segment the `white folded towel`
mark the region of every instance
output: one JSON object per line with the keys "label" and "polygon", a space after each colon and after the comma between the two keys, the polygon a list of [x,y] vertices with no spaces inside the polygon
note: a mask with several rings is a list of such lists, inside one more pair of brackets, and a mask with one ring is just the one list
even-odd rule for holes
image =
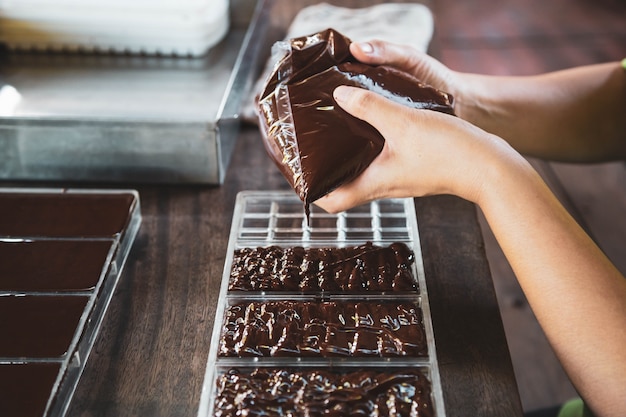
{"label": "white folded towel", "polygon": [[230,0],[0,0],[0,42],[11,49],[49,51],[82,51],[111,53],[156,54],[179,56],[200,56],[226,36],[229,28]]}
{"label": "white folded towel", "polygon": [[[319,32],[328,28],[333,28],[354,41],[366,41],[374,39],[378,39],[394,43],[411,45],[421,51],[426,52],[432,38],[434,30],[434,19],[431,11],[427,6],[420,4],[387,3],[361,8],[352,8],[340,7],[324,3],[306,7],[299,11],[289,27],[284,40],[300,37]],[[271,55],[268,60],[262,73],[255,85],[251,95],[242,110],[242,119],[251,123],[258,123],[254,107],[254,100],[259,93],[262,85],[280,56]]]}

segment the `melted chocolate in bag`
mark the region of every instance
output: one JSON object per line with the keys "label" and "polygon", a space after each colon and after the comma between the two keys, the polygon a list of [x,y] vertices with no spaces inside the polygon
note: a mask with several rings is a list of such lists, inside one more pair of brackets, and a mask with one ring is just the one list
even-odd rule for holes
{"label": "melted chocolate in bag", "polygon": [[322,32],[291,40],[287,46],[287,53],[276,65],[257,103],[266,149],[273,160],[304,203],[308,215],[309,204],[357,177],[383,149],[384,139],[371,125],[348,114],[337,105],[331,95],[338,85],[356,86],[377,92],[394,101],[418,109],[429,109],[453,114],[453,100],[450,95],[422,83],[410,75],[390,67],[369,65],[358,62],[349,52],[350,40],[333,29],[328,29]]}

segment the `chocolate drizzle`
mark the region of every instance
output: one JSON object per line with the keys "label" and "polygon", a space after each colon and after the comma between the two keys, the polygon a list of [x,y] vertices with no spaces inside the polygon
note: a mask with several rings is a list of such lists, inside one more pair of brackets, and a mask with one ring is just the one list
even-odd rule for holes
{"label": "chocolate drizzle", "polygon": [[370,416],[374,415],[396,417],[404,416],[430,417],[434,415],[431,397],[431,383],[418,369],[407,369],[391,371],[367,370],[363,371],[339,372],[317,370],[273,369],[256,369],[251,371],[232,369],[220,376],[217,382],[217,394],[214,411],[216,417],[244,416],[308,416],[312,417],[357,415]]}
{"label": "chocolate drizzle", "polygon": [[375,91],[394,101],[416,109],[428,109],[453,114],[453,100],[450,95],[422,83],[411,75],[387,66],[372,66],[358,62],[349,52],[350,40],[333,29],[328,30],[296,39],[282,45],[286,52],[276,66],[257,102],[257,107],[263,133],[265,146],[270,156],[304,203],[307,219],[309,214],[309,205],[341,185],[354,179],[370,164],[383,148],[384,138],[370,125],[349,115],[336,104],[331,94],[338,85],[355,86]]}
{"label": "chocolate drizzle", "polygon": [[226,357],[357,357],[422,357],[427,355],[427,344],[421,311],[418,306],[412,303],[382,302],[358,302],[336,301],[329,302],[297,301],[269,301],[243,303],[230,306],[226,311],[220,343],[219,356]]}
{"label": "chocolate drizzle", "polygon": [[411,271],[411,266],[415,261],[414,253],[403,243],[398,242],[385,247],[377,246],[369,242],[363,245],[341,248],[306,248],[297,246],[283,249],[277,246],[239,249],[235,251],[230,276],[229,291],[299,291],[303,292],[326,291],[356,292],[365,291],[369,292],[380,291],[417,291],[417,282]]}

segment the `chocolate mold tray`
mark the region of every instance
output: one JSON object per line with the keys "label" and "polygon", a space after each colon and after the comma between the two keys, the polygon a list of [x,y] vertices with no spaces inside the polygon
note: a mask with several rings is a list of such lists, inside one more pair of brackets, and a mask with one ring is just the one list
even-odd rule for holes
{"label": "chocolate mold tray", "polygon": [[[224,406],[224,397],[218,398],[218,391],[224,389],[224,375],[244,368],[251,372],[266,372],[290,369],[297,373],[356,373],[363,370],[378,370],[388,372],[417,372],[429,381],[429,399],[434,416],[444,417],[445,413],[416,216],[412,199],[392,199],[375,201],[338,214],[329,214],[313,205],[308,224],[302,203],[292,191],[245,191],[238,194],[234,212],[199,409],[198,417],[226,415],[215,408]],[[342,275],[342,266],[363,272],[369,277],[358,281],[356,288],[327,288],[321,285],[303,288],[273,286],[272,279],[280,280],[283,275],[296,276],[296,285],[307,279],[324,281],[324,274],[335,276]],[[377,277],[383,277],[389,269],[409,275],[414,285],[382,289],[370,283],[370,272],[376,276],[376,260],[381,260]],[[243,272],[257,279],[261,270],[261,284],[232,286],[232,278]],[[374,258],[354,260],[362,255],[354,248],[366,248],[366,254],[376,252]],[[397,247],[405,247],[413,255],[408,263],[406,253]],[[386,255],[378,255],[392,247],[397,248]],[[297,261],[292,262],[294,250],[298,252]],[[253,394],[246,395],[272,395],[268,392]]]}
{"label": "chocolate mold tray", "polygon": [[0,340],[0,416],[59,417],[65,414],[89,355],[131,247],[141,223],[139,194],[132,190],[25,189],[0,188],[0,332],[3,336]]}

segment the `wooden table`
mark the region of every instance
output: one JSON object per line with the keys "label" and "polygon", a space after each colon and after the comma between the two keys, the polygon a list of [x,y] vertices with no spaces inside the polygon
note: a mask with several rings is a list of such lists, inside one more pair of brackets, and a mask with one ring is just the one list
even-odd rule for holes
{"label": "wooden table", "polygon": [[[236,194],[243,190],[273,190],[288,189],[288,185],[265,153],[258,130],[249,127],[241,131],[224,184],[220,186],[170,186],[126,184],[122,187],[139,189],[143,221],[68,412],[67,417],[86,416],[195,417],[198,409],[227,247]],[[521,406],[501,320],[474,206],[466,201],[447,196],[416,199],[416,206],[447,416],[521,416]],[[278,1],[273,18],[287,20],[311,0]],[[49,184],[15,183],[4,186],[79,186],[83,184]],[[363,4],[356,0],[334,0],[335,4],[358,6]],[[106,188],[103,184],[84,184],[88,188]]]}
{"label": "wooden table", "polygon": [[[240,135],[225,183],[219,187],[140,186],[143,222],[69,410],[68,416],[196,416],[208,353],[236,194],[242,190],[269,190],[288,189],[287,183],[266,155],[257,128],[246,128]],[[458,198],[443,196],[417,199],[416,205],[447,416],[518,416],[522,414],[518,392],[474,206]]]}

